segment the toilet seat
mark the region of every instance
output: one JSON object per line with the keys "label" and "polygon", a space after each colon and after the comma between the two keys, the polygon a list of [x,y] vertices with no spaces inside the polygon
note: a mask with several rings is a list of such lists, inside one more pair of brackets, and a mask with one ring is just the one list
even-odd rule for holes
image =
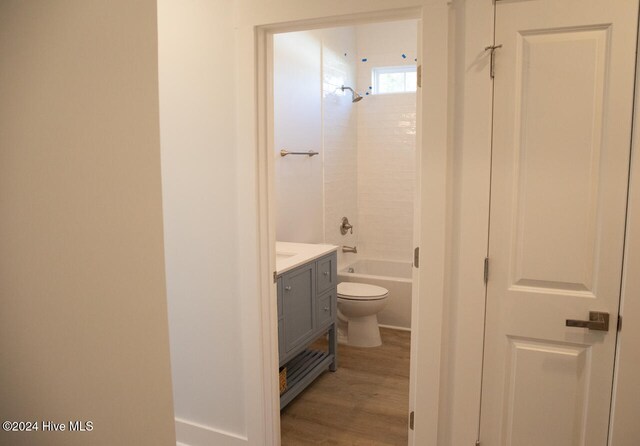
{"label": "toilet seat", "polygon": [[389,292],[386,288],[374,285],[354,282],[340,282],[337,287],[337,297],[341,299],[358,301],[357,300],[367,301],[384,299],[388,296]]}

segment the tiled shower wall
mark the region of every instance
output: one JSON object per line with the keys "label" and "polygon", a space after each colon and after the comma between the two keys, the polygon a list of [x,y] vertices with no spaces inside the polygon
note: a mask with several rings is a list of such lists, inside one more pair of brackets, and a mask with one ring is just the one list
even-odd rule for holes
{"label": "tiled shower wall", "polygon": [[414,20],[388,23],[363,25],[356,28],[358,59],[357,66],[358,90],[365,98],[358,103],[357,124],[358,219],[359,225],[358,248],[364,258],[405,261],[411,261],[413,249],[413,219],[416,161],[415,143],[416,139],[416,93],[409,93],[374,95],[368,93],[372,84],[371,71],[373,67],[412,65],[417,64],[417,25]]}
{"label": "tiled shower wall", "polygon": [[[356,68],[356,37],[354,27],[333,29],[323,31],[323,55],[322,59],[323,73],[323,138],[324,160],[324,228],[325,242],[330,244],[354,246],[358,245],[358,231],[359,227],[357,205],[357,122],[356,113],[358,104],[352,104],[350,91],[343,92],[339,89],[343,85],[350,86],[355,89]],[[339,228],[342,220],[345,215],[354,227],[354,234],[341,235]],[[338,250],[338,264],[343,265],[352,261],[355,255]]]}

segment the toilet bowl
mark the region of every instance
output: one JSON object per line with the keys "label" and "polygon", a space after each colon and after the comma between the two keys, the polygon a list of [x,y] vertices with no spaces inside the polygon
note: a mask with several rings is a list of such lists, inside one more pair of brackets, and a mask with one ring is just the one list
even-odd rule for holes
{"label": "toilet bowl", "polygon": [[382,287],[368,284],[352,282],[340,282],[337,287],[338,327],[338,341],[351,346],[364,347],[373,347],[382,345],[377,317],[377,313],[385,307],[389,294],[388,290]]}

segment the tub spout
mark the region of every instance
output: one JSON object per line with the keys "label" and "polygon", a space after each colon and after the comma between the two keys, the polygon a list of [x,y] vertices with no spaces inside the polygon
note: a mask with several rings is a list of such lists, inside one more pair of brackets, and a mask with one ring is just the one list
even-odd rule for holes
{"label": "tub spout", "polygon": [[357,253],[357,247],[355,246],[352,247],[348,246],[342,246],[342,252],[346,253],[348,252],[353,253]]}

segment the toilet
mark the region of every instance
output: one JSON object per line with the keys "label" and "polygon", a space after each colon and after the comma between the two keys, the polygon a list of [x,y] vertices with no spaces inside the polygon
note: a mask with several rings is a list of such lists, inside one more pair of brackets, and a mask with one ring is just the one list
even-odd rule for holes
{"label": "toilet", "polygon": [[381,311],[387,303],[389,292],[386,288],[374,285],[354,282],[342,282],[337,285],[338,329],[338,341],[350,346],[363,347],[376,347],[382,344],[377,317],[377,313]]}

